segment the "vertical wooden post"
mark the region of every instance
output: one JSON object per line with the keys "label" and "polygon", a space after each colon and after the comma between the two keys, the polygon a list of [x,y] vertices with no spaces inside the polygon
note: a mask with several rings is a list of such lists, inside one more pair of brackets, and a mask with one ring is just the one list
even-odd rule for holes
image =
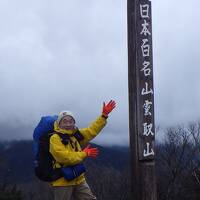
{"label": "vertical wooden post", "polygon": [[155,135],[154,112],[154,100],[153,77],[153,64],[152,41],[152,32],[151,9],[151,2],[148,0],[128,0],[128,71],[129,93],[129,123],[130,137],[131,159],[131,169],[132,173],[131,180],[131,196],[133,200],[157,200],[156,190],[155,167]]}

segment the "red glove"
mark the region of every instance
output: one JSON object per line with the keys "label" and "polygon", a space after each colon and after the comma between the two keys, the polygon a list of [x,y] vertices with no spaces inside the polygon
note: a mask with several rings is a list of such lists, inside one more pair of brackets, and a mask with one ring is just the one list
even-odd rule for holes
{"label": "red glove", "polygon": [[106,105],[104,101],[103,105],[103,109],[102,114],[103,116],[108,117],[108,115],[116,106],[116,102],[112,100],[109,100],[111,101],[107,104]]}
{"label": "red glove", "polygon": [[96,158],[98,156],[99,152],[100,151],[96,148],[90,148],[90,145],[87,146],[87,147],[83,149],[83,152],[85,152],[89,158],[90,157]]}

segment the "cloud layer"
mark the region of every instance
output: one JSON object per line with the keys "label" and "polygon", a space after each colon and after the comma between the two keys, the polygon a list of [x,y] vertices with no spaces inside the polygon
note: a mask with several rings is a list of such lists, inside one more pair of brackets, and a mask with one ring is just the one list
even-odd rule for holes
{"label": "cloud layer", "polygon": [[[101,113],[102,103],[111,99],[115,99],[119,105],[112,114],[102,136],[97,136],[96,143],[128,145],[128,91],[127,38],[126,0],[104,0],[97,2],[90,0],[83,1],[79,0],[71,1],[39,1],[11,0],[0,2],[0,80],[1,102],[0,107],[1,113],[0,117],[1,131],[0,137],[4,139],[14,139],[31,138],[33,129],[42,115],[51,115],[67,109],[73,111],[77,118],[78,127],[85,127]],[[199,13],[198,9],[200,3],[196,0],[191,0],[190,5],[184,0],[175,2],[171,0],[165,1],[152,1],[153,21],[154,77],[155,95],[155,113],[156,125],[166,126],[199,119],[200,107],[199,102],[200,98],[199,85],[199,40],[200,30],[198,26]]]}

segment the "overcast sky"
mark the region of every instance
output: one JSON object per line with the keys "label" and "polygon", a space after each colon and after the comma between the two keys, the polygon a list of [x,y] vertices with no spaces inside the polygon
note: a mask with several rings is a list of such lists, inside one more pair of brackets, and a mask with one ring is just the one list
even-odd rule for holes
{"label": "overcast sky", "polygon": [[[0,0],[0,88],[1,94],[0,107],[1,113],[0,117],[1,139],[31,139],[34,127],[43,115],[51,115],[56,114],[62,110],[71,110],[76,117],[77,127],[85,127],[101,113],[103,101],[116,100],[118,105],[109,118],[107,127],[94,141],[100,144],[117,144],[124,145],[128,144],[128,73],[127,50],[127,31],[126,0],[103,0],[99,1],[89,0],[60,0],[56,1],[50,0]],[[200,4],[199,0],[176,0],[152,1],[153,36],[155,109],[155,121],[157,126],[165,127],[180,123],[185,123],[189,121],[195,121],[200,119],[200,93],[199,89],[200,81],[199,75],[200,71],[199,65],[200,59],[199,53],[200,35],[199,21],[200,15],[199,8]]]}

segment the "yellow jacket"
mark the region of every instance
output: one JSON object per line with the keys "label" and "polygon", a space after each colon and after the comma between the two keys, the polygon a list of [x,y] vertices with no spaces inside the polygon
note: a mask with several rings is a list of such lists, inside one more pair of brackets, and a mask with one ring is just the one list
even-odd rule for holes
{"label": "yellow jacket", "polygon": [[[71,141],[67,145],[63,145],[60,138],[57,134],[53,134],[50,139],[50,152],[53,156],[56,161],[56,163],[54,167],[59,168],[61,164],[65,166],[74,165],[79,163],[83,161],[86,157],[86,153],[82,151],[81,146],[84,146],[98,134],[106,124],[106,120],[104,117],[100,116],[86,128],[79,129],[84,138],[81,142],[78,142],[76,138],[74,136],[70,137]],[[52,183],[53,186],[64,186],[75,185],[79,184],[85,180],[84,174],[83,174],[73,180],[69,181],[63,178],[63,177],[53,182]],[[60,132],[64,134],[73,134],[76,130],[77,129],[72,130],[68,130],[60,129],[56,121],[54,124],[54,129],[56,132]]]}

